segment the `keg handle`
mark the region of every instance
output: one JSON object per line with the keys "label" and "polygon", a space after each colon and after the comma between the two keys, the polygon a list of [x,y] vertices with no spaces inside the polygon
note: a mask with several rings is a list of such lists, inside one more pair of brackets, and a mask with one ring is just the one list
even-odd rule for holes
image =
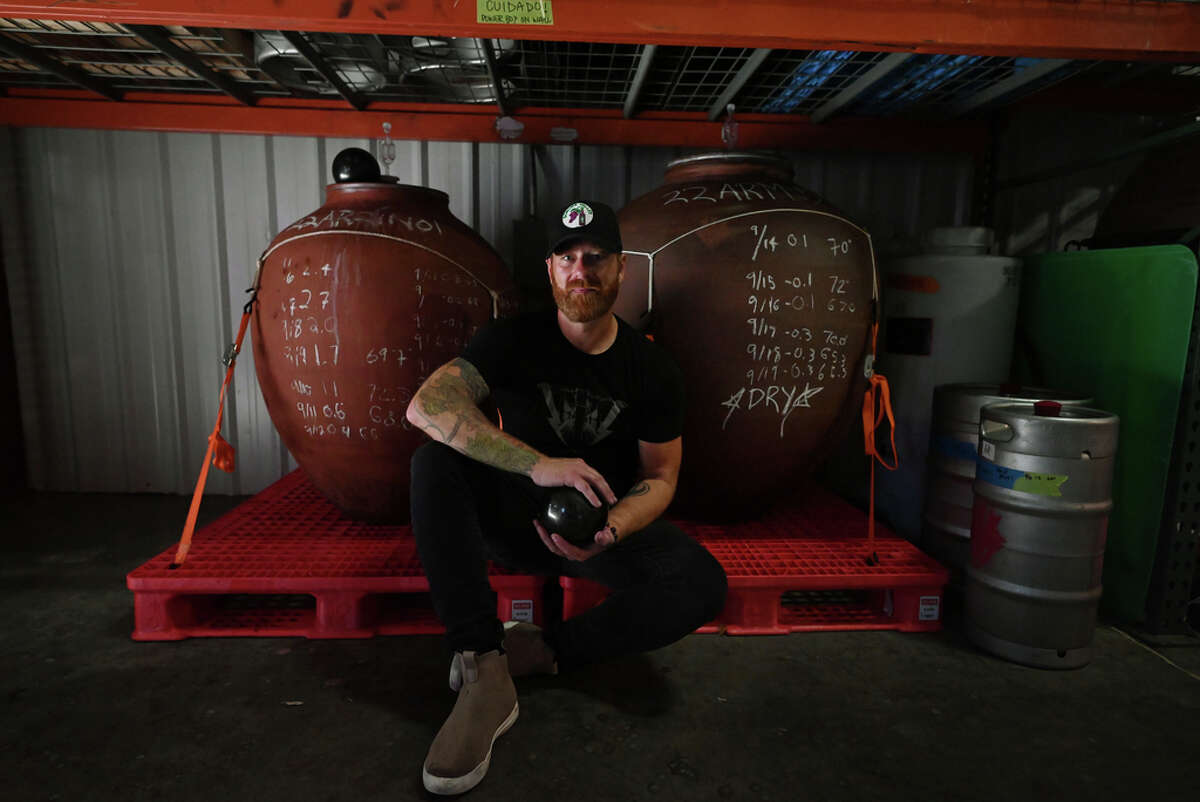
{"label": "keg handle", "polygon": [[1009,442],[1015,437],[1015,432],[1009,424],[1003,422],[984,419],[980,424],[979,434],[982,439],[997,442]]}

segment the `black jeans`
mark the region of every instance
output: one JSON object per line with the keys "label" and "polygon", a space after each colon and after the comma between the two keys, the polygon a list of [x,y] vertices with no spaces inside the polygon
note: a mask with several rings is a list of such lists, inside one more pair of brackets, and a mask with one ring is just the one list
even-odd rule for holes
{"label": "black jeans", "polygon": [[529,478],[483,465],[438,442],[421,445],[412,458],[412,525],[423,567],[429,582],[435,610],[446,629],[450,649],[488,651],[500,646],[504,630],[496,615],[496,597],[487,580],[487,559],[522,573],[587,578],[613,590],[603,603],[545,632],[562,669],[669,645],[715,617],[723,607],[726,589],[725,572],[708,551],[670,523],[660,519],[636,533],[627,534],[619,544],[582,562],[563,559],[547,550],[531,524],[550,489],[537,487]]}

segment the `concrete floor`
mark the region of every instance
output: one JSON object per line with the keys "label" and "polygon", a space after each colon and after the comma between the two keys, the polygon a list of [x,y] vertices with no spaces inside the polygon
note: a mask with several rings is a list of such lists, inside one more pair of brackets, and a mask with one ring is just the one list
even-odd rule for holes
{"label": "concrete floor", "polygon": [[[1195,798],[1200,791],[1200,679],[1200,648],[1158,649],[1179,668],[1105,624],[1097,630],[1094,662],[1078,672],[1046,672],[1014,665],[978,652],[962,637],[953,617],[938,634],[830,633],[741,638],[695,635],[658,652],[566,676],[519,681],[521,720],[497,745],[490,775],[469,798],[483,800],[1032,800]],[[124,574],[175,541],[189,501],[181,497],[30,494],[1,502],[0,628],[0,776],[5,800],[355,800],[427,799],[419,778],[424,752],[454,699],[445,685],[447,663],[438,637],[401,637],[354,641],[287,639],[196,639],[173,643],[132,642],[132,599]],[[216,498],[206,501],[201,519],[212,519],[238,500]]]}

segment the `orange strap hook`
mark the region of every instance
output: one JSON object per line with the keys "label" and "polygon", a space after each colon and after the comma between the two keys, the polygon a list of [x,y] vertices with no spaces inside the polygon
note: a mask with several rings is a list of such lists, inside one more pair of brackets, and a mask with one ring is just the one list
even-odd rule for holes
{"label": "orange strap hook", "polygon": [[[875,508],[875,467],[876,461],[889,471],[895,471],[899,464],[895,441],[895,420],[890,399],[890,390],[886,377],[873,371],[877,349],[878,322],[873,322],[871,332],[871,354],[867,369],[868,387],[864,396],[862,415],[864,438],[864,450],[870,461],[870,490],[868,532],[868,542],[872,552],[871,560],[874,556]],[[876,447],[876,431],[886,416],[890,433],[892,463],[888,463]]]}
{"label": "orange strap hook", "polygon": [[[201,470],[175,556],[170,568],[175,569],[181,566],[188,555],[209,470],[210,464],[231,474],[235,469],[236,457],[235,448],[220,434],[227,390],[232,380],[237,357],[240,352],[257,297],[260,276],[256,273],[254,285],[248,291],[253,294],[243,307],[243,314],[235,341],[230,347],[223,361],[227,367],[219,395],[218,411],[214,427],[208,438],[208,443]],[[260,274],[262,265],[261,258],[258,266]]]}

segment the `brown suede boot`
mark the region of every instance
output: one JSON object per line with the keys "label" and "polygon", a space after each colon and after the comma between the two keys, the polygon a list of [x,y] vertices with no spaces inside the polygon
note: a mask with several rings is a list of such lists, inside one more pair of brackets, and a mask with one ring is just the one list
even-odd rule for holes
{"label": "brown suede boot", "polygon": [[[544,640],[541,628],[533,624],[508,620],[504,625],[505,632],[502,646],[507,660],[510,676],[514,678],[536,674],[545,674],[556,675],[558,670],[554,652]],[[462,685],[462,674],[459,662],[454,662],[450,668],[449,685],[452,690],[458,691]]]}
{"label": "brown suede boot", "polygon": [[493,742],[516,722],[519,709],[515,689],[508,671],[506,655],[493,651],[482,654],[467,651],[454,654],[450,675],[459,675],[461,684],[455,706],[433,741],[423,767],[423,786],[432,793],[442,795],[461,794],[474,788],[488,772]]}
{"label": "brown suede boot", "polygon": [[556,675],[558,671],[555,653],[545,641],[540,627],[530,623],[511,621],[504,623],[505,634],[502,645],[508,657],[510,676],[517,677],[538,674]]}

